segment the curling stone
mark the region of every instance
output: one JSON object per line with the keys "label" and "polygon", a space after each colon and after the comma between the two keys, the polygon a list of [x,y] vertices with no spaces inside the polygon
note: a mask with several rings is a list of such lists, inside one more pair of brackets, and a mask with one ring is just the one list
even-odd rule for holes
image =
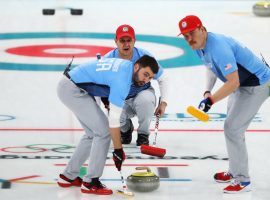
{"label": "curling stone", "polygon": [[149,167],[136,167],[136,170],[148,170],[146,171],[141,172],[143,171],[133,173],[129,176],[127,178],[127,185],[129,189],[140,192],[150,192],[155,190],[159,187],[160,183],[160,181],[159,177],[152,172],[151,171]]}
{"label": "curling stone", "polygon": [[56,9],[57,11],[61,10],[59,11],[64,10],[70,10],[70,14],[73,15],[83,15],[83,9],[79,9],[64,7],[57,7],[59,8],[49,9],[42,9],[42,14],[45,15],[55,15]]}
{"label": "curling stone", "polygon": [[42,9],[42,14],[45,15],[54,15],[55,13],[55,9]]}
{"label": "curling stone", "polygon": [[270,16],[270,1],[259,1],[261,2],[257,2],[254,6],[253,4],[253,13],[258,16],[264,16],[262,17],[269,16]]}
{"label": "curling stone", "polygon": [[83,10],[81,9],[77,9],[71,8],[70,11],[71,15],[82,15],[83,14]]}

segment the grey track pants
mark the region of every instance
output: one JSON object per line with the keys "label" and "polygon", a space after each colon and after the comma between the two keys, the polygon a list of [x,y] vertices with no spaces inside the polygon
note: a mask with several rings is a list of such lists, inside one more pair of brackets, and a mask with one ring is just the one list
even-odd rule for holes
{"label": "grey track pants", "polygon": [[139,125],[137,130],[138,134],[145,134],[149,135],[150,134],[150,130],[149,129],[152,117],[153,116],[156,103],[156,98],[154,89],[151,87],[146,90],[144,90],[139,93],[133,98],[131,98],[125,101],[125,104],[122,112],[120,121],[121,125],[121,131],[124,132],[128,131],[130,127],[130,124],[128,119],[130,119],[135,116],[139,117],[138,118],[138,123]]}
{"label": "grey track pants", "polygon": [[236,180],[237,179],[242,182],[250,181],[249,173],[248,160],[248,156],[245,139],[245,132],[253,118],[256,114],[263,103],[269,95],[269,86],[270,82],[266,83],[266,84],[254,87],[242,87],[238,88],[235,92],[231,94],[228,100],[227,113],[227,117],[225,121],[224,128],[225,137],[229,159],[229,171],[233,176]]}
{"label": "grey track pants", "polygon": [[86,182],[90,182],[92,178],[101,177],[103,172],[107,156],[110,144],[111,138],[109,131],[108,119],[97,103],[95,102],[94,98],[90,96],[79,88],[71,81],[64,76],[58,84],[57,93],[59,98],[74,114],[77,118],[81,124],[85,132],[75,150],[63,174],[67,177],[71,179],[75,179],[79,174],[80,168],[85,162],[89,158],[87,175],[82,179]]}

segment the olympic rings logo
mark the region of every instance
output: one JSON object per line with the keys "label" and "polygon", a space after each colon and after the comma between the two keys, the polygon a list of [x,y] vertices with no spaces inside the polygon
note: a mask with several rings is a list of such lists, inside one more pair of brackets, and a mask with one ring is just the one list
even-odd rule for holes
{"label": "olympic rings logo", "polygon": [[0,151],[7,153],[36,153],[49,152],[49,151],[57,153],[73,153],[73,151],[70,151],[75,149],[75,146],[60,144],[30,144],[32,145],[20,146],[8,147],[0,148]]}

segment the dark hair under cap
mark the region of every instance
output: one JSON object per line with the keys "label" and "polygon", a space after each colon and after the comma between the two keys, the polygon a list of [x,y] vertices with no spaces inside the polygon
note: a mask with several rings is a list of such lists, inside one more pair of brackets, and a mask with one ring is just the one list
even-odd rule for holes
{"label": "dark hair under cap", "polygon": [[139,64],[141,68],[150,67],[151,71],[155,74],[157,74],[159,69],[159,66],[155,58],[148,55],[145,55],[141,57],[135,62],[135,64]]}

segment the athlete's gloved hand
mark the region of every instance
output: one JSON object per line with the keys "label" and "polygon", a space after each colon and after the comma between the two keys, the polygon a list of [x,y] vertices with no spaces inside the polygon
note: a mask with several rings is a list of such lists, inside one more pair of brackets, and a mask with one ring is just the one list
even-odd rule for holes
{"label": "athlete's gloved hand", "polygon": [[212,99],[210,98],[212,97],[209,97],[201,101],[198,107],[199,109],[205,112],[208,112],[213,104],[214,103]]}
{"label": "athlete's gloved hand", "polygon": [[114,149],[113,154],[113,158],[115,165],[119,172],[121,169],[122,164],[125,159],[125,157],[126,157],[124,152],[123,149],[124,148],[119,149]]}

